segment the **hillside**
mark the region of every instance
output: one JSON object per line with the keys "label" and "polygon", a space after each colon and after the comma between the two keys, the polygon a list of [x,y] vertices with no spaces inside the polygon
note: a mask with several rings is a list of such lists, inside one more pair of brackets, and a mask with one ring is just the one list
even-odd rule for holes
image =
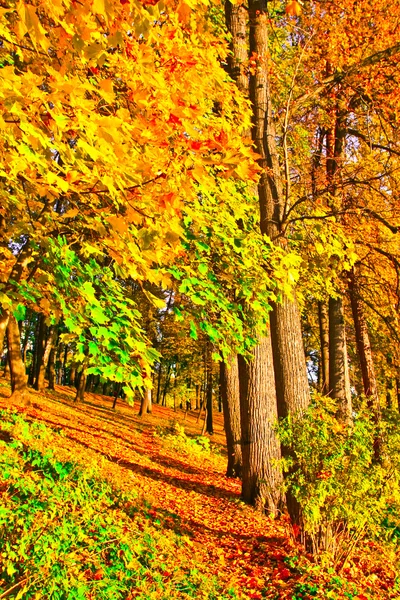
{"label": "hillside", "polygon": [[2,380],[0,405],[2,421],[1,434],[2,457],[1,502],[1,561],[0,598],[98,599],[205,598],[226,600],[230,598],[276,599],[327,598],[399,598],[394,586],[395,574],[385,563],[379,564],[379,549],[372,544],[365,555],[357,551],[356,558],[339,573],[311,562],[292,539],[285,519],[273,521],[256,513],[240,501],[240,483],[224,476],[225,463],[221,414],[216,416],[216,431],[211,447],[207,438],[198,437],[201,427],[196,414],[155,406],[153,414],[142,420],[137,417],[137,408],[120,403],[113,412],[110,398],[88,393],[85,403],[72,403],[72,390],[60,387],[54,393],[30,394],[30,406],[14,406],[9,410],[7,383]]}

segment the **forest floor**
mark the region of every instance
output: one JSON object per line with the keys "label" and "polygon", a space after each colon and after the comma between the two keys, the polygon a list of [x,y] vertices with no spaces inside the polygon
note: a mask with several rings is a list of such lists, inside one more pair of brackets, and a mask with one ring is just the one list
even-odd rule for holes
{"label": "forest floor", "polygon": [[[356,549],[351,560],[338,572],[327,563],[323,566],[306,554],[293,538],[287,520],[272,520],[240,502],[240,481],[225,478],[226,464],[222,414],[215,414],[215,433],[211,439],[211,448],[205,438],[195,438],[201,434],[202,423],[194,411],[185,412],[155,405],[152,414],[139,419],[137,405],[132,408],[119,399],[116,410],[112,409],[112,398],[88,393],[82,403],[73,403],[73,389],[57,386],[56,392],[31,393],[29,406],[10,406],[8,384],[3,378],[0,382],[0,409],[13,409],[27,421],[44,423],[54,434],[51,444],[53,451],[73,461],[83,466],[96,465],[97,473],[121,493],[134,494],[136,522],[140,531],[156,532],[160,540],[172,535],[182,540],[163,553],[162,543],[158,543],[154,560],[162,565],[161,574],[165,579],[176,577],[179,569],[184,569],[192,577],[201,576],[204,583],[185,588],[177,585],[173,594],[160,584],[159,591],[153,577],[151,592],[141,592],[143,598],[214,598],[291,599],[324,598],[341,599],[400,598],[395,573],[381,547],[371,542]],[[108,597],[96,594],[96,585],[105,585],[103,575],[97,570],[92,577],[92,591],[88,598]],[[18,598],[18,581],[13,592],[6,584],[2,589],[0,572],[0,598]],[[42,598],[77,598],[81,596],[48,594]],[[207,580],[215,582],[217,587],[207,592]],[[133,591],[124,598],[133,598],[140,594]],[[0,507],[5,488],[0,486]]]}

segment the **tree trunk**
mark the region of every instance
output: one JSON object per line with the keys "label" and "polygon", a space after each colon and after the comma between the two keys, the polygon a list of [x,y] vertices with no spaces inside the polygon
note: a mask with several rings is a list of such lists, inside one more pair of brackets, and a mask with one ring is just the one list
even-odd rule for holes
{"label": "tree trunk", "polygon": [[[250,364],[246,367],[242,358],[239,362],[241,406],[246,399],[246,405],[241,407],[242,416],[243,474],[244,498],[255,504],[265,503],[273,514],[281,504],[280,472],[265,463],[265,448],[275,457],[279,452],[276,448],[276,439],[271,426],[277,415],[276,400],[279,414],[285,416],[293,412],[303,412],[310,400],[309,388],[302,337],[300,316],[296,301],[283,296],[282,303],[274,306],[270,321],[271,325],[271,340],[260,340],[264,347],[254,349],[254,360],[261,361],[260,357],[268,353],[270,373],[262,372],[267,367],[260,362],[257,369]],[[250,26],[249,40],[250,52],[256,58],[257,64],[250,78],[250,98],[253,108],[252,138],[256,152],[260,155],[259,164],[262,169],[258,187],[261,233],[268,235],[277,245],[285,246],[282,224],[289,193],[284,198],[270,91],[268,60],[268,16],[267,1],[249,0],[248,7]],[[241,62],[243,47],[240,39],[245,35],[246,17],[244,11],[236,14],[238,34],[234,35],[232,40],[234,60]],[[293,511],[290,502],[288,507],[293,520],[299,521],[298,506]],[[228,8],[227,25],[233,34],[235,29],[229,16],[235,12]],[[257,383],[263,387],[264,406],[257,394]],[[265,414],[265,424],[260,424],[259,414]],[[261,483],[264,479],[263,470],[267,476],[268,484]],[[253,456],[250,467],[249,456]],[[264,430],[265,436],[259,434]]]}
{"label": "tree trunk", "polygon": [[247,363],[242,356],[238,357],[240,389],[240,396],[242,459],[243,464],[242,475],[242,497],[244,501],[254,506],[259,510],[264,510],[268,513],[276,516],[283,505],[282,474],[278,462],[281,456],[279,443],[274,428],[278,419],[271,341],[270,337],[259,337],[259,344],[252,350],[253,358]]}
{"label": "tree trunk", "polygon": [[10,314],[6,332],[7,337],[8,353],[10,367],[11,385],[11,398],[16,400],[23,399],[27,393],[27,378],[24,364],[22,360],[21,351],[20,334],[18,324],[14,316]]}
{"label": "tree trunk", "polygon": [[151,389],[146,388],[143,395],[141,399],[140,409],[138,415],[141,417],[147,414],[152,412],[152,396]]}
{"label": "tree trunk", "polygon": [[0,353],[2,353],[3,349],[6,331],[10,315],[8,311],[2,309],[0,315]]}
{"label": "tree trunk", "polygon": [[206,410],[207,414],[206,423],[206,432],[211,435],[214,433],[213,428],[213,378],[212,367],[211,346],[210,342],[207,342],[206,353]]}
{"label": "tree trunk", "polygon": [[6,378],[9,376],[10,372],[10,365],[9,361],[8,350],[5,355],[5,361],[3,373],[3,377]]}
{"label": "tree trunk", "polygon": [[170,381],[171,371],[171,364],[169,364],[167,370],[162,396],[162,406],[166,406],[166,397],[168,390]]}
{"label": "tree trunk", "polygon": [[320,390],[323,395],[327,395],[329,391],[329,319],[328,308],[326,304],[322,302],[318,302],[319,333],[320,335],[320,363],[319,367],[320,381]]}
{"label": "tree trunk", "polygon": [[56,350],[53,346],[50,352],[48,366],[48,389],[50,390],[54,390],[55,388],[55,383],[56,375],[55,368],[56,354]]}
{"label": "tree trunk", "polygon": [[41,315],[37,315],[37,319],[36,324],[34,329],[33,342],[32,358],[32,362],[30,366],[28,381],[29,385],[33,385],[36,375],[37,368],[38,346],[39,341],[40,337],[40,330],[42,321],[41,320]]}
{"label": "tree trunk", "polygon": [[114,399],[112,407],[113,410],[115,410],[118,398],[119,395],[121,390],[122,384],[120,383],[116,383],[114,393]]}
{"label": "tree trunk", "polygon": [[[253,106],[253,121],[252,136],[255,148],[261,157],[259,161],[262,171],[258,187],[260,211],[260,228],[262,233],[268,235],[275,243],[285,247],[285,241],[282,235],[282,222],[284,217],[286,200],[283,193],[282,179],[276,140],[276,133],[271,101],[268,62],[269,53],[268,44],[268,14],[265,2],[250,0],[249,5],[250,27],[250,52],[257,56],[257,67],[250,79],[250,96]],[[305,357],[302,336],[300,315],[296,299],[291,300],[283,294],[282,302],[275,305],[270,318],[274,366],[279,417],[295,412],[301,412],[309,405],[310,397]]]}
{"label": "tree trunk", "polygon": [[231,52],[228,56],[227,60],[228,64],[228,72],[237,85],[240,91],[247,94],[249,86],[249,82],[247,70],[248,57],[247,28],[248,11],[245,3],[232,4],[230,1],[225,1],[225,18],[228,30],[231,34],[232,38],[230,46]]}
{"label": "tree trunk", "polygon": [[368,406],[376,415],[379,419],[380,413],[379,398],[378,393],[373,359],[367,324],[365,318],[357,280],[357,275],[354,266],[349,275],[349,290],[354,323],[357,347],[365,396],[368,398]]}
{"label": "tree trunk", "polygon": [[347,358],[346,343],[345,326],[343,302],[342,297],[334,298],[329,298],[329,336],[330,340],[329,351],[329,395],[338,401],[338,408],[341,418],[347,420],[351,418],[352,411],[350,391],[346,374],[347,366]]}
{"label": "tree trunk", "polygon": [[44,350],[39,359],[40,362],[38,363],[37,374],[34,384],[34,388],[38,391],[42,390],[44,386],[45,375],[50,354],[51,350],[56,338],[57,332],[56,328],[53,326],[49,328],[48,335],[44,348]]}
{"label": "tree trunk", "polygon": [[39,327],[35,345],[35,351],[36,355],[35,360],[35,368],[32,372],[32,379],[31,383],[35,389],[38,389],[37,384],[39,379],[41,367],[42,367],[45,349],[46,326],[45,322],[45,318],[43,314],[39,314]]}
{"label": "tree trunk", "polygon": [[162,366],[161,362],[159,363],[158,378],[157,387],[156,404],[159,404],[160,402],[161,385],[162,371]]}
{"label": "tree trunk", "polygon": [[65,386],[66,386],[68,381],[67,376],[67,369],[68,351],[69,347],[68,344],[65,344],[63,357],[62,364],[62,368],[59,370],[61,371],[60,375],[61,375],[59,383]]}
{"label": "tree trunk", "polygon": [[241,476],[242,467],[240,408],[239,375],[237,356],[235,355],[228,359],[227,363],[220,362],[220,390],[223,407],[224,425],[227,444],[228,462],[226,475],[233,478]]}
{"label": "tree trunk", "polygon": [[400,411],[400,377],[396,377],[396,388],[397,402],[397,406],[399,413]]}
{"label": "tree trunk", "polygon": [[75,402],[82,401],[84,400],[84,396],[86,387],[86,376],[85,369],[82,369],[78,374],[77,389],[76,394],[74,400]]}

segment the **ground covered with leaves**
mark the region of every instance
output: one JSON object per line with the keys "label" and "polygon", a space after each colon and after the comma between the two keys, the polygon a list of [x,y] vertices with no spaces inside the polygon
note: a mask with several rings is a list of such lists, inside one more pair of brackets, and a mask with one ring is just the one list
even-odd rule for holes
{"label": "ground covered with leaves", "polygon": [[32,393],[29,406],[9,405],[7,383],[3,381],[0,388],[0,474],[0,598],[97,599],[137,599],[198,598],[221,600],[253,598],[288,599],[330,598],[341,599],[400,598],[400,588],[394,567],[396,559],[394,546],[391,553],[374,541],[362,545],[340,570],[309,557],[294,540],[286,520],[273,521],[256,513],[240,501],[240,482],[225,478],[222,415],[216,415],[216,432],[212,440],[200,435],[201,426],[196,414],[155,406],[153,414],[144,419],[137,418],[137,409],[120,402],[113,412],[111,398],[88,394],[84,403],[74,405],[71,389],[58,387],[56,392]]}

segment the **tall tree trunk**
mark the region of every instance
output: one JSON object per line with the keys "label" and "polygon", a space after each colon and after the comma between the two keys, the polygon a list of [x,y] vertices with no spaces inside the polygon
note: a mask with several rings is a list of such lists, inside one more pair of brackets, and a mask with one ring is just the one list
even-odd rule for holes
{"label": "tall tree trunk", "polygon": [[112,404],[112,409],[115,410],[119,394],[120,394],[122,386],[122,383],[119,382],[115,384],[114,397],[113,406]]}
{"label": "tall tree trunk", "polygon": [[207,415],[206,422],[206,432],[211,435],[214,433],[213,428],[213,383],[212,362],[212,358],[211,353],[212,347],[210,342],[207,342],[206,349],[206,411]]}
{"label": "tall tree trunk", "polygon": [[152,394],[151,389],[146,388],[142,396],[141,400],[140,409],[138,415],[142,417],[143,416],[147,414],[152,412]]}
{"label": "tall tree trunk", "polygon": [[162,371],[162,364],[160,361],[159,365],[158,376],[157,389],[156,400],[156,404],[159,404],[160,402],[161,385]]}
{"label": "tall tree trunk", "polygon": [[61,373],[60,374],[62,378],[59,382],[61,384],[62,382],[62,385],[66,386],[68,381],[67,374],[67,369],[68,351],[69,347],[68,344],[65,344],[62,363],[62,368],[60,369]]}
{"label": "tall tree trunk", "polygon": [[323,395],[327,395],[329,391],[329,317],[328,308],[326,304],[322,302],[318,302],[319,333],[320,339],[320,363],[319,367],[320,379],[320,390]]}
{"label": "tall tree trunk", "polygon": [[10,314],[9,312],[3,309],[1,309],[0,316],[0,353],[2,353],[3,349],[6,332]]}
{"label": "tall tree trunk", "polygon": [[[276,132],[271,100],[268,61],[269,54],[268,43],[268,14],[266,1],[249,0],[250,29],[250,52],[257,56],[257,66],[254,73],[250,78],[250,96],[253,106],[253,122],[252,135],[255,148],[261,157],[259,161],[262,171],[258,188],[260,211],[260,224],[261,232],[267,235],[277,244],[285,246],[282,229],[282,225],[287,201],[283,192],[282,179],[276,140]],[[296,300],[283,295],[282,302],[275,305],[271,314],[271,333],[279,417],[291,413],[302,411],[309,405],[310,396],[302,334],[300,315]]]}
{"label": "tall tree trunk", "polygon": [[372,352],[367,325],[358,285],[356,270],[354,266],[349,275],[349,290],[356,337],[357,347],[365,396],[368,398],[368,403],[369,407],[378,417],[380,413],[379,399]]}
{"label": "tall tree trunk", "polygon": [[347,357],[344,312],[342,296],[336,298],[329,298],[329,336],[330,340],[329,353],[329,392],[330,396],[338,401],[338,407],[341,417],[345,420],[350,419],[352,412],[351,399],[346,370]]}
{"label": "tall tree trunk", "polygon": [[39,314],[37,318],[36,324],[34,330],[33,341],[34,341],[32,353],[32,362],[30,366],[28,381],[29,385],[33,385],[36,376],[37,368],[38,346],[40,338],[40,332],[42,321],[41,316],[43,315]]}
{"label": "tall tree trunk", "polygon": [[168,390],[170,381],[171,373],[171,364],[169,364],[167,370],[162,396],[162,406],[166,406],[166,397]]}
{"label": "tall tree trunk", "polygon": [[35,389],[37,389],[37,384],[39,377],[41,366],[42,366],[45,349],[46,331],[45,317],[42,313],[39,316],[39,327],[38,334],[36,339],[35,348],[36,355],[35,362],[35,369],[33,373],[32,384]]}
{"label": "tall tree trunk", "polygon": [[21,352],[20,333],[17,321],[13,315],[10,315],[8,322],[6,333],[7,337],[8,353],[10,367],[12,399],[23,399],[27,393],[27,379],[25,367],[22,359]]}
{"label": "tall tree trunk", "polygon": [[400,376],[399,376],[397,377],[396,378],[396,387],[397,403],[397,407],[400,413]]}
{"label": "tall tree trunk", "polygon": [[42,390],[44,386],[45,375],[50,354],[51,350],[56,338],[57,332],[56,328],[53,326],[49,328],[48,335],[47,339],[45,343],[43,353],[39,359],[40,361],[38,365],[36,378],[34,384],[34,388],[38,391]]}
{"label": "tall tree trunk", "polygon": [[226,477],[240,477],[242,470],[241,432],[240,413],[240,403],[239,374],[237,356],[235,355],[229,358],[226,363],[220,362],[220,390],[223,407],[224,425],[226,437],[228,458],[227,468]]}
{"label": "tall tree trunk", "polygon": [[50,390],[54,390],[55,388],[56,370],[55,372],[56,350],[54,346],[51,349],[49,357],[48,366],[48,389]]}
{"label": "tall tree trunk", "polygon": [[253,358],[247,362],[242,356],[238,356],[240,390],[241,433],[242,455],[242,497],[244,501],[275,516],[283,506],[282,475],[278,462],[280,458],[280,446],[274,428],[278,418],[271,341],[270,337],[259,337],[259,344],[252,350]]}
{"label": "tall tree trunk", "polygon": [[[239,358],[241,409],[242,417],[243,497],[254,504],[267,503],[269,511],[276,513],[281,497],[279,471],[273,469],[265,456],[266,448],[275,459],[279,454],[272,425],[277,415],[277,401],[279,415],[285,416],[289,413],[303,411],[308,405],[310,398],[299,311],[295,300],[283,297],[282,303],[274,306],[271,318],[271,340],[259,340],[263,346],[254,350],[254,361],[259,361],[256,369],[251,362],[248,366]],[[258,187],[261,232],[268,235],[277,245],[285,246],[285,241],[282,237],[282,224],[289,193],[284,198],[271,100],[268,61],[268,13],[266,1],[249,0],[248,11],[250,22],[249,45],[251,54],[256,57],[256,67],[250,77],[250,98],[253,108],[252,137],[262,171]],[[246,34],[246,18],[244,10],[236,11],[236,24],[231,23],[235,15],[233,9],[227,8],[227,24],[232,34],[233,60],[240,65],[243,61],[243,38]],[[265,373],[266,365],[260,362],[260,356],[268,353],[270,373]],[[297,506],[291,515],[293,520],[299,519]],[[258,396],[256,384],[262,385],[264,392]],[[263,470],[268,476],[268,485],[263,484]],[[246,79],[241,78],[243,91],[247,89]],[[233,72],[232,76],[238,81],[239,76]],[[260,418],[261,414],[266,415],[261,424]],[[260,403],[261,396],[264,400],[264,405]],[[264,435],[259,435],[260,427]],[[267,390],[266,385],[274,386]]]}
{"label": "tall tree trunk", "polygon": [[75,402],[82,401],[84,400],[84,396],[86,387],[86,375],[85,370],[83,367],[82,370],[78,372],[78,377],[76,394],[74,400]]}

